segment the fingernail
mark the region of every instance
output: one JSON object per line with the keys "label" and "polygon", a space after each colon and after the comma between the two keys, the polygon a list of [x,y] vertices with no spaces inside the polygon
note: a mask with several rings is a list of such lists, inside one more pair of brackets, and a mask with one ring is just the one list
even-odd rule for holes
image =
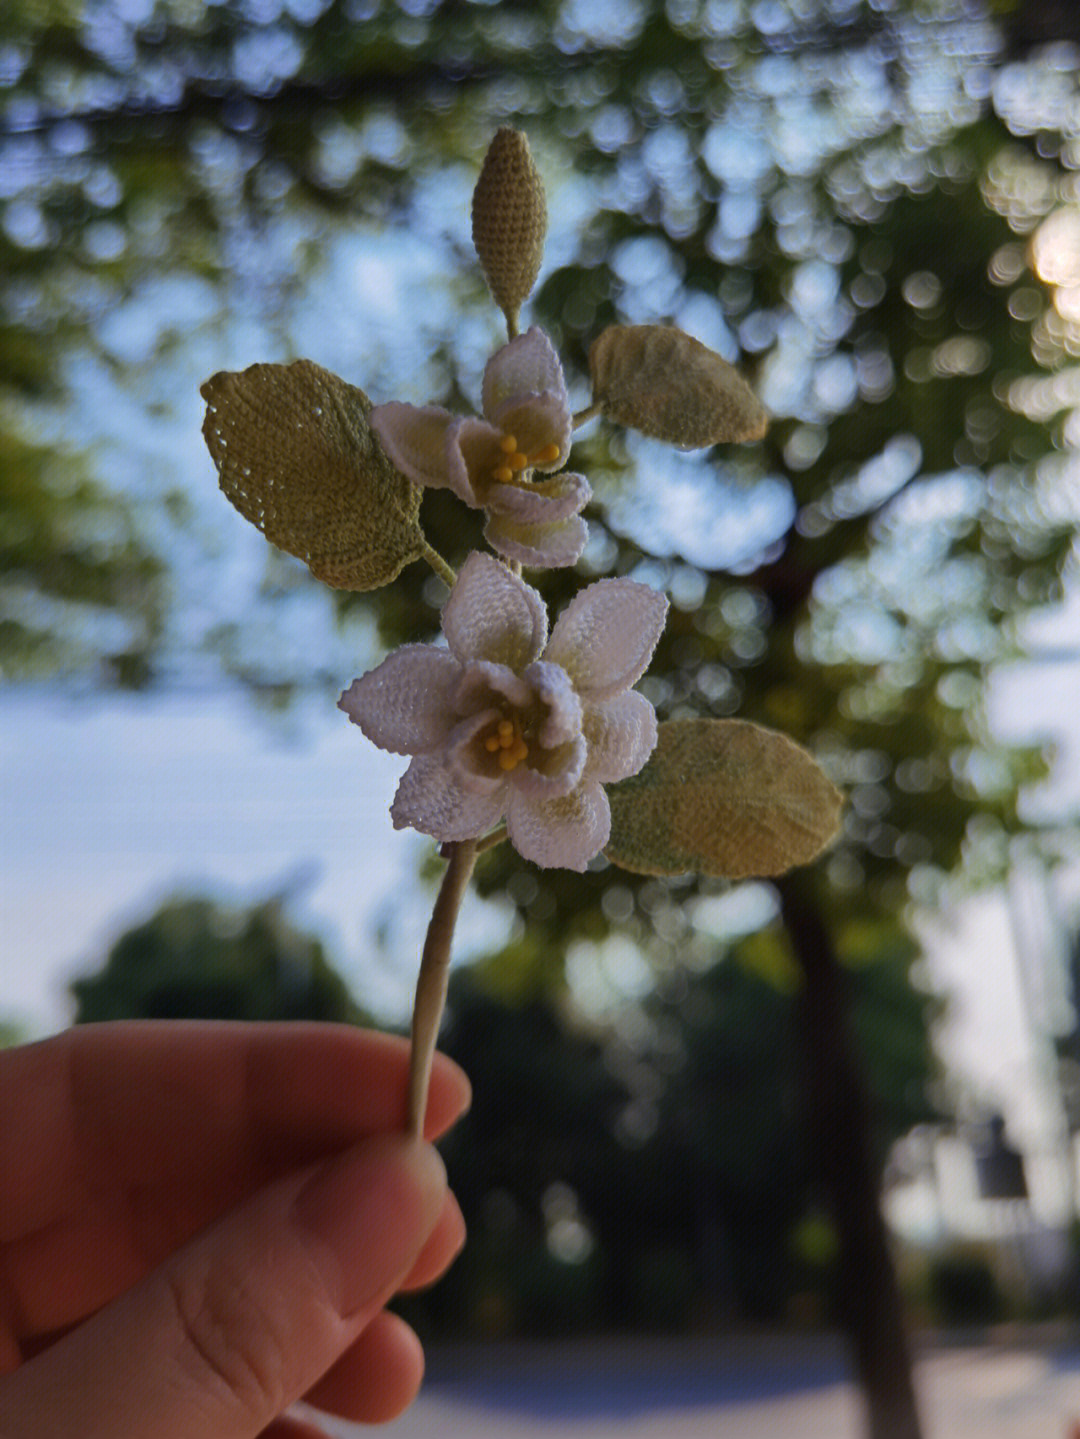
{"label": "fingernail", "polygon": [[350,1317],[382,1298],[407,1273],[438,1218],[446,1191],[446,1175],[442,1160],[433,1147],[399,1134],[371,1140],[326,1164],[308,1182],[295,1201],[293,1214],[341,1316]]}

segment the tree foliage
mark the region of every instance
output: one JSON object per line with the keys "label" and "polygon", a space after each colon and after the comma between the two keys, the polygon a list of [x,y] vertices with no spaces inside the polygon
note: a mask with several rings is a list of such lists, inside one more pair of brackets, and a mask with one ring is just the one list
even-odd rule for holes
{"label": "tree foliage", "polygon": [[[443,1146],[450,1175],[469,1225],[471,1242],[447,1282],[409,1312],[423,1324],[456,1333],[464,1323],[482,1332],[676,1327],[726,1320],[782,1317],[798,1293],[812,1295],[822,1316],[831,1313],[834,1253],[801,1112],[792,960],[782,928],[774,926],[739,943],[723,961],[700,974],[679,973],[622,1014],[617,1024],[586,1024],[541,986],[506,986],[506,971],[525,956],[498,955],[453,977],[443,1047],[473,1077],[474,1105]],[[930,1062],[922,1007],[905,981],[913,948],[895,925],[848,936],[863,958],[852,993],[855,1027],[867,1040],[870,1087],[881,1099],[875,1141],[880,1150],[931,1113],[926,1093]]]}
{"label": "tree foliage", "polygon": [[327,961],[321,942],[293,926],[284,916],[280,901],[272,899],[247,910],[229,907],[204,898],[179,898],[162,905],[149,919],[122,934],[110,948],[99,971],[73,981],[77,1023],[136,1018],[152,1019],[307,1020],[356,1023],[363,1018],[343,980]]}

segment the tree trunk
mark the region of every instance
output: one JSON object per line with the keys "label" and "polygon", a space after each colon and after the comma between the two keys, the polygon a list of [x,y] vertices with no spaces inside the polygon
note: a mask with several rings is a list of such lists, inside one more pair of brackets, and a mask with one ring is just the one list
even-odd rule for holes
{"label": "tree trunk", "polygon": [[808,874],[789,875],[779,882],[783,920],[805,981],[800,996],[799,1024],[804,1070],[803,1091],[807,1129],[818,1173],[832,1211],[839,1241],[838,1280],[841,1318],[850,1339],[855,1370],[867,1404],[867,1439],[922,1439],[899,1291],[879,1202],[879,1167],[872,1148],[869,1103],[863,1074],[853,1050],[847,1024],[844,978]]}

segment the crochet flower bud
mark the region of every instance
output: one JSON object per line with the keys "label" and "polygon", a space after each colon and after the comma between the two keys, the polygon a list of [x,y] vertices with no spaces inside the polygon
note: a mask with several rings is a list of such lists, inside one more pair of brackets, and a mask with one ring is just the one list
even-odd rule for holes
{"label": "crochet flower bud", "polygon": [[516,331],[518,311],[534,285],[542,259],[547,220],[544,188],[529,149],[528,139],[522,132],[503,126],[496,133],[487,152],[472,198],[472,231],[474,244],[494,299],[506,316],[512,333]]}

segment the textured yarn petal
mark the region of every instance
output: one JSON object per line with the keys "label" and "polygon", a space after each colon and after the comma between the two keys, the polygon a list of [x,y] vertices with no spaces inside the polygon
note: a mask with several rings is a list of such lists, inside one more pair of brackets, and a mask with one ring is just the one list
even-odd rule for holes
{"label": "textured yarn petal", "polygon": [[482,403],[484,415],[491,420],[496,410],[508,400],[547,391],[557,395],[568,406],[565,381],[561,365],[551,342],[543,331],[532,326],[528,331],[512,340],[494,353],[486,364],[482,385]]}
{"label": "textured yarn petal", "polygon": [[589,778],[605,783],[618,781],[637,773],[646,762],[656,745],[658,731],[655,711],[651,703],[639,692],[631,690],[606,700],[589,703],[585,708],[583,719],[583,732],[589,747],[585,773]]}
{"label": "textured yarn petal", "polygon": [[493,484],[487,494],[486,506],[492,515],[505,515],[518,522],[535,523],[550,523],[568,518],[578,513],[591,497],[591,490],[585,477],[566,471],[546,481],[516,485],[500,483]]}
{"label": "textured yarn petal", "polygon": [[519,450],[531,458],[553,445],[557,451],[554,456],[541,462],[530,460],[538,470],[545,471],[558,469],[565,463],[570,451],[573,422],[566,395],[545,391],[535,395],[517,396],[502,403],[488,417],[501,433],[514,435]]}
{"label": "textured yarn petal", "polygon": [[471,794],[490,795],[506,790],[507,776],[499,770],[493,755],[484,750],[478,741],[480,733],[501,717],[497,709],[481,710],[461,721],[454,727],[442,753],[448,771],[463,790]]}
{"label": "textured yarn petal", "polygon": [[354,681],[338,700],[338,707],[381,749],[400,754],[416,754],[434,749],[445,742],[453,723],[450,697],[460,675],[460,666],[448,650],[429,645],[413,644],[396,650],[376,668]]}
{"label": "textured yarn petal", "polygon": [[372,408],[369,417],[370,426],[376,433],[384,450],[398,469],[415,483],[434,488],[450,487],[447,458],[447,436],[456,419],[446,410],[436,406],[420,407],[395,401]]}
{"label": "textured yarn petal", "polygon": [[491,515],[484,529],[484,536],[496,553],[530,568],[559,568],[573,565],[583,552],[588,538],[587,523],[578,515],[549,524],[521,523],[503,515]]}
{"label": "textured yarn petal", "polygon": [[521,678],[530,688],[547,712],[537,734],[537,740],[542,747],[550,749],[575,739],[582,731],[582,704],[571,683],[569,677],[562,668],[544,661],[537,661],[526,668]]}
{"label": "textured yarn petal", "polygon": [[510,789],[506,811],[508,838],[523,857],[544,868],[559,867],[582,871],[607,842],[610,835],[610,811],[606,795],[598,782],[586,782],[566,796],[548,801],[534,800],[517,789]]}
{"label": "textured yarn petal", "polygon": [[608,698],[630,687],[644,673],[663,628],[668,600],[652,588],[626,578],[598,581],[578,593],[558,619],[543,657],[565,668],[585,701]]}
{"label": "textured yarn petal", "polygon": [[450,487],[466,503],[475,508],[485,506],[488,489],[494,484],[494,471],[506,458],[500,446],[502,433],[484,420],[467,417],[457,421],[451,426],[448,437],[447,461]]}
{"label": "textured yarn petal", "polygon": [[513,770],[506,781],[510,790],[517,790],[536,799],[564,796],[576,788],[583,777],[587,755],[587,745],[582,735],[569,742],[550,749],[531,748],[528,759]]}
{"label": "textured yarn petal", "polygon": [[504,808],[504,788],[492,794],[476,794],[465,790],[449,771],[437,755],[424,755],[414,758],[400,781],[391,809],[394,828],[412,827],[442,842],[480,837],[500,821]]}
{"label": "textured yarn petal", "polygon": [[442,612],[442,627],[452,653],[463,663],[473,659],[488,660],[519,670],[539,656],[546,638],[547,626],[546,609],[538,593],[493,556],[473,551],[463,565]]}
{"label": "textured yarn petal", "polygon": [[532,690],[526,682],[505,665],[474,659],[461,667],[452,695],[452,704],[457,715],[466,715],[491,703],[493,697],[499,697],[515,708],[522,709],[532,700]]}

